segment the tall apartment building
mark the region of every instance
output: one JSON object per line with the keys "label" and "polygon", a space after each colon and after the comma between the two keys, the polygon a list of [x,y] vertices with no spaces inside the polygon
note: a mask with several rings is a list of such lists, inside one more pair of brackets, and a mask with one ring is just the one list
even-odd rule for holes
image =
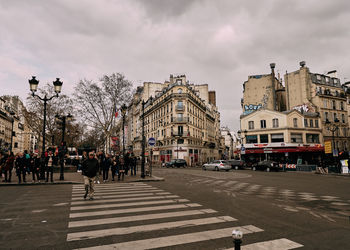
{"label": "tall apartment building", "polygon": [[337,126],[340,128],[334,134],[335,148],[339,151],[348,151],[349,147],[349,131],[347,103],[347,97],[344,89],[341,84],[340,79],[336,77],[336,71],[332,71],[326,74],[313,73],[305,66],[305,62],[301,62],[300,67],[297,71],[286,73],[284,78],[287,95],[287,109],[296,109],[303,112],[317,112],[321,118],[321,123],[322,133],[325,141],[332,141],[332,132],[327,127],[326,121],[333,123],[338,120]]}
{"label": "tall apartment building", "polygon": [[[142,123],[142,103],[144,100],[145,137],[147,142],[148,138],[156,138],[156,144],[153,148],[146,145],[146,153],[152,150],[153,156],[152,160],[157,162],[168,161],[176,158],[185,159],[189,165],[220,158],[222,151],[220,147],[220,141],[222,137],[220,133],[220,114],[216,105],[216,100],[215,91],[209,91],[207,84],[198,85],[190,84],[187,80],[185,75],[176,76],[170,75],[170,80],[163,83],[157,83],[145,82],[142,87],[137,89],[129,106],[125,123],[127,131],[125,138],[126,149],[132,149],[136,155],[141,155]],[[120,126],[116,133],[122,139],[122,130]]]}

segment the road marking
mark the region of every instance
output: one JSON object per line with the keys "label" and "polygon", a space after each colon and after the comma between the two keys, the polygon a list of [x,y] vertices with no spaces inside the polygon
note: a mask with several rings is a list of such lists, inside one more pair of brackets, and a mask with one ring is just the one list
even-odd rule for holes
{"label": "road marking", "polygon": [[218,217],[213,217],[198,219],[186,220],[171,222],[160,223],[154,224],[135,226],[129,227],[122,227],[106,229],[80,232],[72,233],[67,234],[67,241],[71,241],[91,239],[109,236],[122,235],[135,233],[142,232],[147,232],[157,230],[162,230],[181,227],[188,227],[204,225],[234,221],[233,217],[227,216],[222,216]]}
{"label": "road marking", "polygon": [[171,199],[167,200],[154,201],[134,202],[125,203],[113,204],[109,204],[95,205],[91,205],[81,206],[71,207],[71,211],[83,210],[96,209],[112,208],[121,207],[135,206],[148,205],[161,204],[172,203],[189,202],[189,200],[185,199]]}
{"label": "road marking", "polygon": [[327,201],[335,201],[341,198],[334,196],[321,196],[322,200]]}
{"label": "road marking", "polygon": [[[111,195],[112,194],[124,194],[137,193],[154,192],[159,192],[164,191],[156,188],[153,189],[139,190],[122,191],[121,192],[113,191],[115,192],[110,191],[112,192],[94,192],[97,194]],[[82,196],[85,192],[84,192],[77,194],[79,193],[72,194],[72,197]]]}
{"label": "road marking", "polygon": [[32,210],[32,213],[40,213],[45,211],[48,209],[43,209],[39,210]]}
{"label": "road marking", "polygon": [[238,182],[239,181],[229,181],[224,184],[222,185],[226,187],[227,187]]}
{"label": "road marking", "polygon": [[218,185],[226,182],[227,181],[219,180],[217,181],[215,181],[210,184],[212,185]]}
{"label": "road marking", "polygon": [[[298,248],[303,247],[304,246],[300,244],[293,241],[289,240],[285,238],[281,238],[281,239],[267,241],[255,243],[247,245],[241,246],[242,250],[286,250]],[[230,249],[233,250],[233,248]]]}
{"label": "road marking", "polygon": [[104,200],[106,199],[101,199],[90,201],[83,201],[71,202],[71,205],[93,204],[100,203],[105,203],[120,202],[131,201],[146,200],[165,199],[179,198],[179,196],[177,195],[169,195],[165,196],[145,196],[132,198],[116,199],[110,199]]}
{"label": "road marking", "polygon": [[[97,184],[97,185],[102,187],[111,186],[145,186],[149,184],[141,183],[137,183],[133,182],[135,183],[117,183],[103,184],[105,183]],[[73,188],[79,188],[83,186],[80,184],[76,184],[78,185],[73,185]]]}
{"label": "road marking", "polygon": [[[95,194],[94,197],[96,199],[103,199],[113,198],[128,197],[133,197],[149,195],[153,194],[154,195],[171,195],[171,193],[167,192],[162,192],[156,191],[152,192],[146,191],[139,191],[136,193],[133,192],[131,195],[130,193],[124,194],[116,194],[114,193],[109,195],[99,194]],[[82,194],[81,196],[73,197],[72,200],[82,200]]]}
{"label": "road marking", "polygon": [[215,213],[218,212],[212,209],[202,209],[200,210],[191,210],[175,212],[162,213],[150,214],[131,216],[122,217],[118,217],[102,219],[89,220],[77,221],[69,222],[68,227],[71,228],[87,226],[92,226],[96,225],[109,224],[125,222],[133,222],[138,221],[149,220],[165,218],[181,217],[184,216],[199,215]]}
{"label": "road marking", "polygon": [[147,249],[159,248],[185,244],[211,240],[229,237],[232,237],[232,230],[236,229],[242,231],[245,235],[247,234],[264,231],[263,230],[251,225],[246,226],[238,227],[233,228],[233,227],[226,228],[206,231],[193,233],[183,234],[171,236],[162,237],[140,240],[113,244],[107,245],[102,245],[94,247],[86,248],[81,249],[97,249],[95,250],[104,249],[115,249],[132,250],[136,249],[140,250]]}
{"label": "road marking", "polygon": [[58,203],[56,204],[52,205],[54,206],[64,206],[70,204],[68,203]]}
{"label": "road marking", "polygon": [[[99,189],[95,187],[94,189],[96,193],[106,192],[131,192],[141,190],[159,190],[158,188],[152,187],[137,188],[123,189]],[[72,191],[72,194],[81,194],[85,193],[85,188],[84,190],[74,191]]]}
{"label": "road marking", "polygon": [[341,202],[333,202],[330,204],[338,206],[345,206],[350,205],[350,204]]}
{"label": "road marking", "polygon": [[150,211],[165,210],[194,207],[199,207],[202,205],[195,203],[189,203],[187,204],[180,204],[172,205],[158,206],[146,207],[136,208],[120,209],[112,210],[108,210],[108,214],[106,211],[84,212],[80,213],[70,213],[69,217],[72,218],[95,216],[106,215],[106,212],[108,215],[117,214],[129,213],[140,212]]}
{"label": "road marking", "polygon": [[[115,189],[119,190],[126,189],[132,189],[141,188],[139,189],[150,187],[154,187],[149,185],[139,186],[111,186],[113,185],[109,186],[101,187],[99,185],[95,184],[95,188],[101,189],[102,190]],[[86,189],[84,188],[86,187],[82,186],[78,188],[73,188],[73,191],[82,191]]]}
{"label": "road marking", "polygon": [[229,189],[233,191],[237,191],[243,188],[248,185],[250,184],[248,183],[239,183],[234,186],[230,188]]}

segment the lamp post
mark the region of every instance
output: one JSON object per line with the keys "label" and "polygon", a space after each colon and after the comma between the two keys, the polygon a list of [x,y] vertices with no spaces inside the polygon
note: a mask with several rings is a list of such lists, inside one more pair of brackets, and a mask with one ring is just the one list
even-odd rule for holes
{"label": "lamp post", "polygon": [[11,137],[10,148],[10,152],[12,152],[12,149],[13,145],[12,147],[13,143],[13,136],[14,130],[13,132],[14,126],[14,118],[15,112],[11,111],[10,114],[12,117],[12,122]]}
{"label": "lamp post", "polygon": [[243,236],[243,232],[240,231],[235,229],[235,230],[232,231],[232,236],[234,244],[234,250],[239,250],[241,249],[241,245]]}
{"label": "lamp post", "polygon": [[127,109],[127,107],[124,103],[121,107],[122,117],[122,124],[123,140],[123,156],[125,156],[125,128],[124,130],[125,124],[125,117]]}
{"label": "lamp post", "polygon": [[327,128],[327,130],[332,132],[332,142],[333,148],[332,146],[333,155],[332,153],[333,157],[333,161],[335,164],[335,149],[336,151],[335,146],[336,148],[334,134],[338,129],[339,127],[338,123],[339,125],[339,121],[336,117],[334,120],[334,123],[331,123],[327,118],[325,124]]}
{"label": "lamp post", "polygon": [[41,97],[34,93],[38,90],[37,89],[39,82],[34,75],[33,77],[32,75],[32,79],[28,80],[30,85],[30,89],[33,97],[37,97],[40,100],[44,102],[44,106],[43,123],[43,132],[42,136],[43,138],[42,151],[42,155],[45,151],[45,136],[46,120],[46,116],[47,102],[51,100],[55,97],[59,97],[58,96],[61,91],[62,85],[63,83],[58,79],[60,78],[56,78],[56,81],[53,82],[54,88],[56,95],[49,97],[47,97],[46,93],[44,97]]}
{"label": "lamp post", "polygon": [[246,137],[247,133],[247,130],[245,130],[243,131],[244,137],[242,137],[242,131],[240,130],[238,130],[237,135],[238,133],[238,137],[240,141],[241,145],[241,152],[240,157],[242,160],[242,155],[243,141]]}
{"label": "lamp post", "polygon": [[144,109],[145,103],[142,99],[142,140],[141,144],[142,148],[141,157],[141,178],[145,178],[145,137],[144,133],[145,133],[144,129],[145,125],[144,118]]}
{"label": "lamp post", "polygon": [[64,157],[66,148],[65,138],[66,122],[71,120],[73,116],[70,114],[69,114],[65,116],[61,116],[57,114],[56,113],[55,119],[57,123],[61,123],[62,127],[61,126],[62,132],[61,146],[59,151],[60,161],[60,180],[64,180]]}

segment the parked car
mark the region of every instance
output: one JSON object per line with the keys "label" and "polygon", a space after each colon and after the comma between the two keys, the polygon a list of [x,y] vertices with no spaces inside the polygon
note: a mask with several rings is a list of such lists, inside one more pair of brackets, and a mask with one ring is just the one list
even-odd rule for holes
{"label": "parked car", "polygon": [[232,169],[237,169],[235,170],[242,169],[246,166],[244,165],[246,165],[244,161],[242,160],[235,160],[231,159],[233,160],[227,160],[227,163],[231,165]]}
{"label": "parked car", "polygon": [[217,171],[224,170],[228,171],[233,167],[224,160],[215,160],[209,163],[204,164],[202,167],[203,170],[213,170]]}
{"label": "parked car", "polygon": [[253,171],[258,170],[266,170],[268,172],[272,170],[279,170],[280,168],[279,163],[274,161],[268,160],[264,160],[252,165],[252,169]]}
{"label": "parked car", "polygon": [[186,167],[187,165],[186,161],[183,159],[174,159],[169,162],[165,163],[165,165],[167,168],[172,167],[172,168],[175,167]]}

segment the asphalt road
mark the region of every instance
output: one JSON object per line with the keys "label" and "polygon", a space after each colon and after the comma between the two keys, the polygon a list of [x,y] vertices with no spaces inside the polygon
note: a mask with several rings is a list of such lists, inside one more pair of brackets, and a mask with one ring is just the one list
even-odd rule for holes
{"label": "asphalt road", "polygon": [[[308,173],[258,172],[243,170],[224,172],[203,171],[199,169],[154,169],[152,174],[167,179],[163,182],[139,183],[114,183],[96,185],[95,201],[82,201],[82,185],[63,185],[9,186],[0,188],[0,249],[71,249],[93,247],[100,249],[111,247],[118,249],[142,249],[151,248],[174,249],[225,249],[234,247],[230,236],[232,229],[239,227],[244,231],[243,244],[248,249],[282,249],[281,244],[287,242],[291,249],[301,245],[301,249],[350,249],[350,177],[326,176]],[[272,242],[276,244],[262,248],[258,248]]]}

